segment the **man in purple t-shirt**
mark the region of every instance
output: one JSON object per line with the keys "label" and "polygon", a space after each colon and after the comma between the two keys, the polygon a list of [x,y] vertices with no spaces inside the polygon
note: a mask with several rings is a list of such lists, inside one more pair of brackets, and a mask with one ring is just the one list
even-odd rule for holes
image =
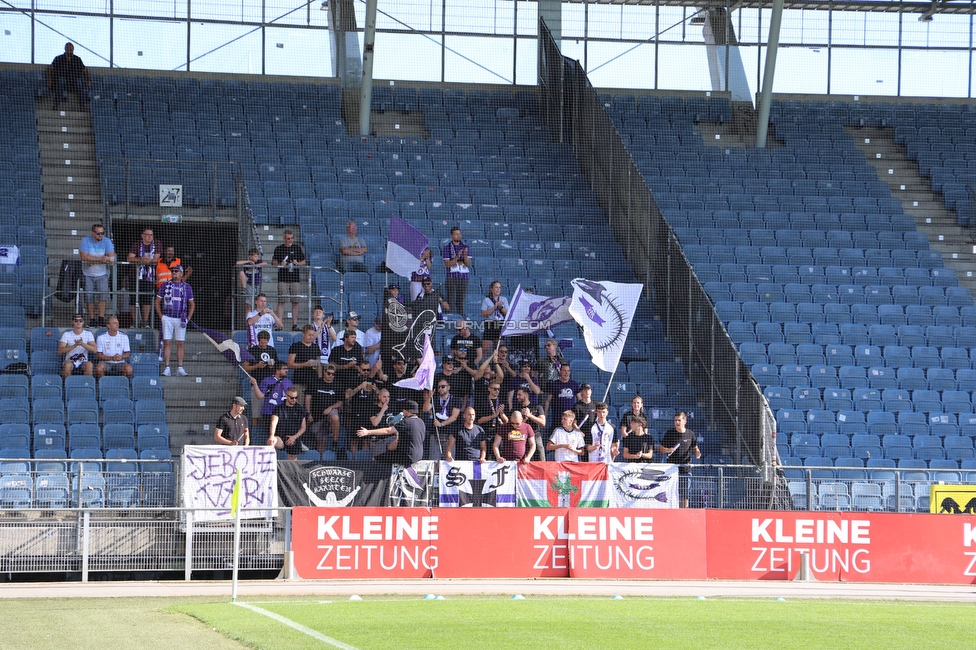
{"label": "man in purple t-shirt", "polygon": [[470,248],[462,241],[462,234],[460,228],[455,226],[451,230],[451,241],[444,246],[442,256],[446,270],[445,291],[445,300],[452,308],[455,313],[464,314],[464,303],[467,290],[471,264]]}
{"label": "man in purple t-shirt", "polygon": [[265,378],[259,383],[252,376],[250,380],[253,394],[257,400],[263,400],[260,412],[260,423],[255,422],[255,439],[260,440],[264,436],[268,435],[270,430],[270,419],[276,407],[284,403],[285,392],[295,384],[288,378],[289,367],[285,364],[276,364],[274,374]]}
{"label": "man in purple t-shirt", "polygon": [[155,299],[155,310],[160,319],[163,336],[163,356],[165,364],[163,375],[170,376],[171,344],[175,337],[176,342],[178,367],[177,374],[184,377],[188,374],[183,367],[186,329],[195,309],[192,287],[183,281],[183,269],[181,265],[175,265],[171,267],[173,278],[160,287]]}

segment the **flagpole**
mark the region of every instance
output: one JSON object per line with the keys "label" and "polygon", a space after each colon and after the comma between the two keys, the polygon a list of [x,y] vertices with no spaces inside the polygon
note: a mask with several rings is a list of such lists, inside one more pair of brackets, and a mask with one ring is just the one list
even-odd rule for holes
{"label": "flagpole", "polygon": [[232,585],[232,602],[236,602],[238,589],[239,560],[240,554],[241,528],[241,508],[238,507],[235,517],[234,539],[233,546],[233,562]]}
{"label": "flagpole", "polygon": [[613,371],[608,382],[606,391],[604,396],[602,402],[606,403],[612,384],[613,379],[615,376],[616,372],[619,367],[619,361]]}
{"label": "flagpole", "polygon": [[242,474],[240,468],[237,468],[235,486],[231,498],[231,506],[235,524],[234,529],[232,569],[232,602],[236,602],[238,586],[241,528],[241,506],[240,499],[242,483]]}

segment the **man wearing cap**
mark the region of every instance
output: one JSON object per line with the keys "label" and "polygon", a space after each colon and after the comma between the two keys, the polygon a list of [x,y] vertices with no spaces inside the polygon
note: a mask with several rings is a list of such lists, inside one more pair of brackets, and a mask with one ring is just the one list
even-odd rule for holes
{"label": "man wearing cap", "polygon": [[186,330],[188,322],[192,319],[195,307],[192,287],[183,281],[183,269],[181,265],[175,265],[170,268],[174,278],[160,287],[155,299],[155,310],[160,319],[163,336],[163,357],[166,364],[162,375],[170,376],[170,365],[172,342],[175,337],[177,350],[177,375],[184,376],[188,374],[183,367]]}
{"label": "man wearing cap", "polygon": [[473,368],[479,366],[483,356],[482,344],[481,338],[476,335],[471,331],[468,321],[462,319],[455,324],[456,332],[450,343],[450,350],[457,358],[466,360],[469,365]]}
{"label": "man wearing cap", "polygon": [[576,427],[585,432],[591,427],[596,420],[596,404],[592,399],[592,386],[587,382],[581,383],[577,394],[577,400],[572,409],[574,413]]}
{"label": "man wearing cap", "polygon": [[361,345],[365,338],[365,334],[359,329],[360,319],[360,315],[354,311],[350,311],[345,320],[345,326],[337,329],[335,338],[333,343],[333,347],[338,347],[343,345],[344,332],[351,330],[355,332],[356,336],[356,341]]}
{"label": "man wearing cap", "polygon": [[375,461],[399,465],[411,465],[419,461],[423,458],[424,443],[426,435],[426,428],[422,420],[418,417],[419,409],[418,403],[412,400],[406,400],[402,408],[403,419],[391,426],[375,429],[360,428],[356,433],[357,437],[379,436],[378,444],[371,445]]}
{"label": "man wearing cap", "polygon": [[462,405],[466,405],[469,397],[472,393],[473,389],[473,384],[471,376],[466,372],[460,369],[453,355],[449,354],[443,358],[441,371],[436,373],[434,378],[435,386],[441,381],[447,381],[451,387],[451,394],[460,400]]}
{"label": "man wearing cap", "polygon": [[242,397],[236,395],[233,400],[229,411],[220,417],[214,431],[214,440],[217,444],[231,446],[247,446],[250,442],[249,430],[244,412],[248,402]]}

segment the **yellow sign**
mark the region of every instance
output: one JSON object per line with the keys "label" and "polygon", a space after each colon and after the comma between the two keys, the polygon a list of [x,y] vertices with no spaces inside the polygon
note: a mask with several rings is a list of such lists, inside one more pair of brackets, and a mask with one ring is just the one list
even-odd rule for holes
{"label": "yellow sign", "polygon": [[934,484],[930,486],[930,513],[961,514],[976,514],[976,485],[955,485]]}

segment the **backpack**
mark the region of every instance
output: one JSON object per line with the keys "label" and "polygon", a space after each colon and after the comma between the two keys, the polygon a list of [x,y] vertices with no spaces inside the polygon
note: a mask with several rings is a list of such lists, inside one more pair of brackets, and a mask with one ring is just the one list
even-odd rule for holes
{"label": "backpack", "polygon": [[71,302],[75,301],[79,283],[82,281],[82,264],[80,260],[63,260],[61,264],[56,292],[55,296],[63,302]]}

